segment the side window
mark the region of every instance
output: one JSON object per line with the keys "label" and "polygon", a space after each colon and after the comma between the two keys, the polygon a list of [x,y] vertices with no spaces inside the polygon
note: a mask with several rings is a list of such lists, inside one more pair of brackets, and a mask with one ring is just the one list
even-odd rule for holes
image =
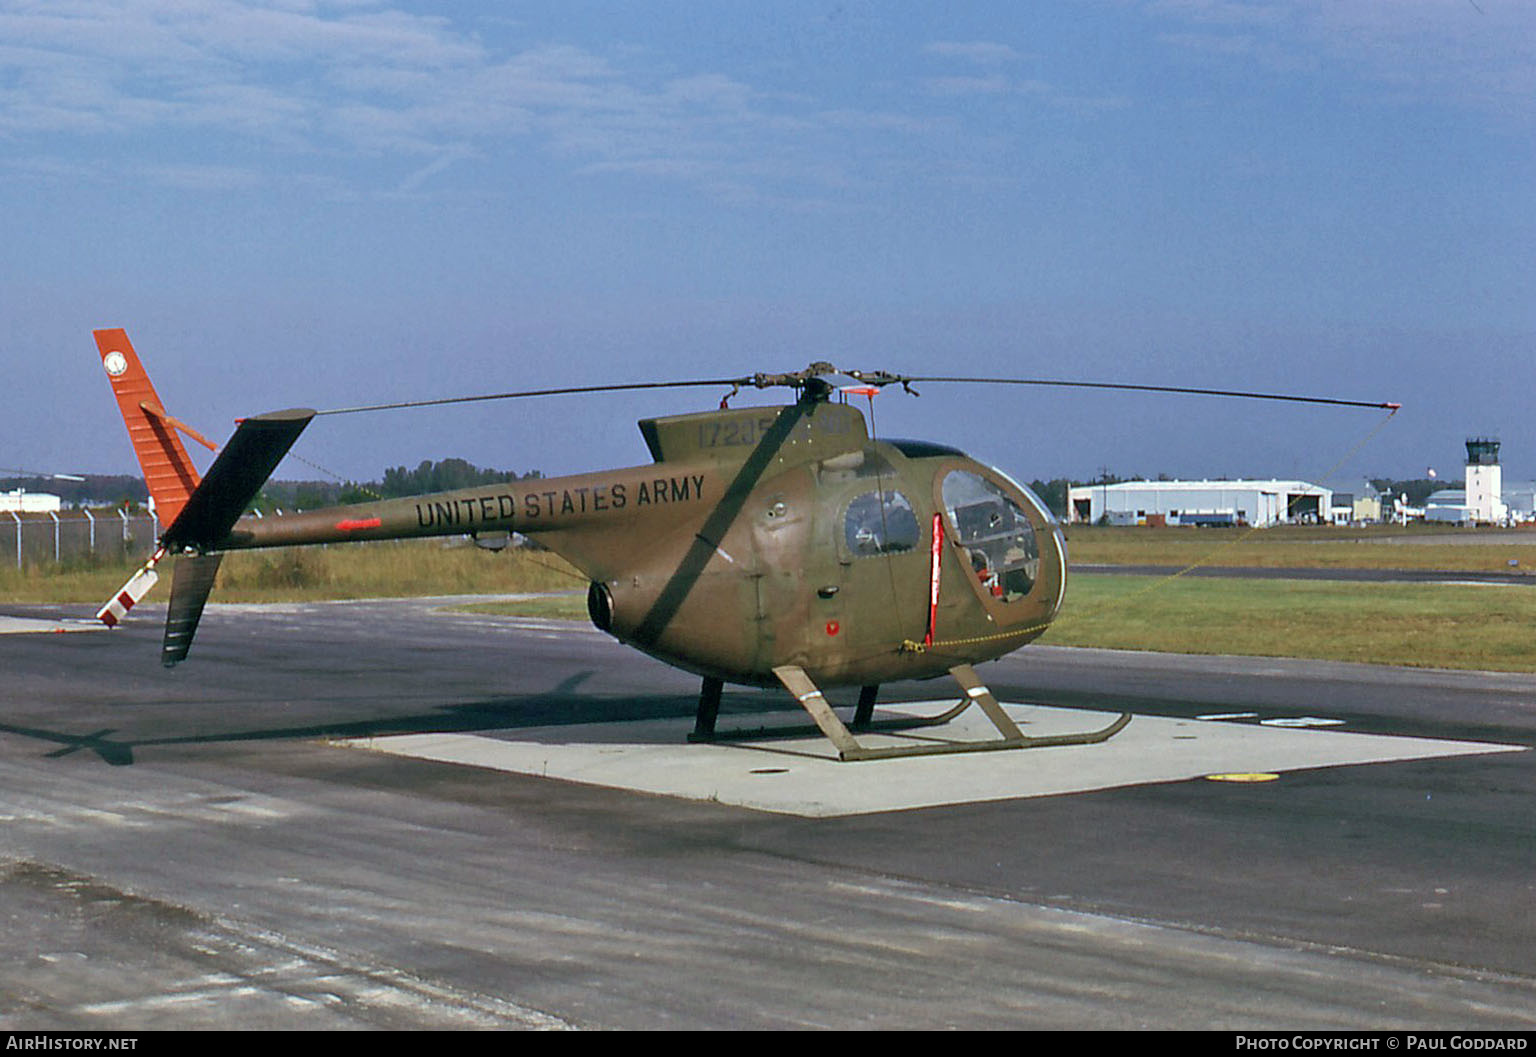
{"label": "side window", "polygon": [[845,540],[849,551],[856,557],[898,553],[916,549],[922,539],[915,513],[909,500],[899,492],[869,492],[855,498],[849,505],[845,519]]}
{"label": "side window", "polygon": [[1038,576],[1039,550],[1033,526],[1024,512],[994,483],[968,471],[953,471],[945,476],[942,487],[944,505],[957,542],[969,556],[972,572],[987,593],[1004,602],[1018,601],[1028,594]]}

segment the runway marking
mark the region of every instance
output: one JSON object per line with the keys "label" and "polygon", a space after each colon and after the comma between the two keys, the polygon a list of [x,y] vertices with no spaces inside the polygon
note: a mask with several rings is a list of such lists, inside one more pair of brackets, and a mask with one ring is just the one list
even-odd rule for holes
{"label": "runway marking", "polygon": [[[1302,717],[1283,717],[1259,720],[1261,725],[1277,727],[1316,727],[1345,725],[1343,719],[1304,716]],[[1203,721],[1229,721],[1258,719],[1259,712],[1234,712],[1198,715],[1194,718]]]}
{"label": "runway marking", "polygon": [[[1526,746],[1374,735],[1137,715],[1125,730],[1104,744],[840,763],[829,743],[818,737],[688,745],[691,718],[517,729],[477,734],[435,733],[343,740],[336,744],[403,756],[806,817],[833,817],[960,804],[1063,795],[1232,774],[1282,773],[1305,769],[1519,751]],[[1006,711],[1028,734],[1042,737],[1102,728],[1110,714],[1034,705],[1006,704]],[[966,714],[943,728],[925,728],[920,736],[961,741],[995,737],[985,718]],[[932,715],[951,706],[952,701],[930,701],[883,708],[881,714]],[[751,716],[752,728],[803,725],[801,713]],[[860,739],[871,746],[910,743],[910,736],[861,733]]]}

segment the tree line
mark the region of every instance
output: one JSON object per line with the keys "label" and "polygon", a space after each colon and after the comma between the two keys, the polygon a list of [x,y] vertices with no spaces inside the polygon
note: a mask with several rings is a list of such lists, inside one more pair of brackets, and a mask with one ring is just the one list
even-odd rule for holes
{"label": "tree line", "polygon": [[401,466],[386,469],[380,481],[338,483],[307,481],[297,482],[269,481],[256,501],[258,506],[286,509],[308,509],[435,493],[487,485],[543,478],[542,472],[535,470],[523,472],[476,467],[465,459],[451,458],[437,461],[424,460],[413,468]]}
{"label": "tree line", "polygon": [[[476,467],[465,459],[453,458],[436,461],[424,460],[413,468],[402,466],[385,469],[381,479],[369,482],[269,481],[254,504],[260,509],[308,509],[448,491],[471,487],[543,478],[539,470],[521,472]],[[67,506],[140,507],[148,500],[143,478],[129,475],[86,475],[83,481],[64,481],[40,476],[0,478],[0,491],[22,490],[58,495]],[[1097,485],[1144,479],[1137,476],[1125,477],[1104,471],[1088,481],[1062,477],[1030,481],[1030,487],[1059,519],[1067,519],[1070,488],[1086,484]],[[1409,505],[1422,506],[1429,495],[1442,489],[1465,487],[1461,480],[1370,478],[1370,483],[1385,497],[1407,496]],[[1160,474],[1158,480],[1171,479]]]}
{"label": "tree line", "polygon": [[[386,469],[381,479],[367,482],[269,480],[253,504],[257,509],[307,509],[438,492],[483,485],[542,478],[540,470],[522,472],[480,468],[463,459],[453,458],[436,461],[424,460],[414,468],[400,466]],[[44,476],[20,476],[0,478],[0,491],[22,491],[57,495],[66,506],[141,508],[147,503],[148,493],[143,478],[130,475],[83,475],[83,481],[61,480]]]}

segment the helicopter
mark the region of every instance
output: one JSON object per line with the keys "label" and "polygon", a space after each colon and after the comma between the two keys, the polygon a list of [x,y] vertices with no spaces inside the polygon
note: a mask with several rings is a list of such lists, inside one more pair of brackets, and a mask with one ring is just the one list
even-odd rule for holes
{"label": "helicopter", "polygon": [[[1069,573],[1063,529],[1044,502],[1011,476],[940,442],[872,437],[862,411],[836,394],[945,382],[1064,386],[1281,400],[1396,410],[1397,404],[1180,387],[1026,379],[974,379],[842,370],[820,361],[801,371],[715,379],[576,387],[332,409],[293,408],[243,418],[222,450],[166,411],[124,329],[102,329],[94,338],[164,529],[149,560],[97,615],[113,626],[155,585],[161,560],[176,556],[161,658],[168,668],[186,659],[223,555],[233,550],[455,535],[495,548],[518,532],[557,553],[588,578],[587,610],[594,625],[615,639],[702,679],[691,741],[713,741],[725,683],[785,689],[845,761],[1103,742],[1128,725],[1129,714],[1086,733],[1033,738],[1022,733],[974,669],[1040,637],[1061,609]],[[651,464],[261,517],[246,516],[247,507],[310,422],[317,416],[495,399],[696,386],[731,387],[715,410],[644,419],[638,423]],[[875,722],[874,709],[882,683],[952,677],[963,693],[957,705],[937,716]],[[974,703],[998,732],[987,740],[868,745],[857,737],[866,731],[946,724]],[[777,407],[729,408],[730,398],[748,388],[790,388],[795,400]],[[859,687],[851,723],[840,719],[822,692],[829,687]],[[196,473],[181,436],[218,452],[206,475]],[[841,391],[830,378],[855,382]]]}

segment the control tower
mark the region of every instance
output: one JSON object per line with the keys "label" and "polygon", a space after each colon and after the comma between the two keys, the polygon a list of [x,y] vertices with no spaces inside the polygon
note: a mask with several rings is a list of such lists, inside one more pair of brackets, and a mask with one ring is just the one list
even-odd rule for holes
{"label": "control tower", "polygon": [[1465,479],[1465,499],[1469,514],[1474,522],[1495,523],[1504,521],[1508,509],[1502,500],[1502,480],[1499,460],[1500,440],[1488,438],[1470,438],[1466,440],[1467,460]]}

